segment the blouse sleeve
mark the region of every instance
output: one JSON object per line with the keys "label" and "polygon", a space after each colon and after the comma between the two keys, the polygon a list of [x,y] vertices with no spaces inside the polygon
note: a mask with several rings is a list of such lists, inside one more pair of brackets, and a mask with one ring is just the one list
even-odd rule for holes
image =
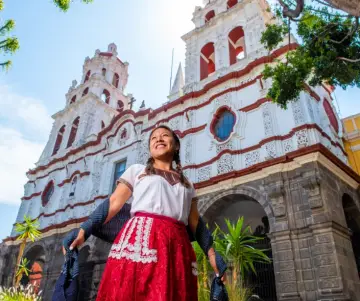
{"label": "blouse sleeve", "polygon": [[193,202],[197,203],[198,201],[197,195],[196,194],[196,190],[193,185],[194,184],[190,182],[191,184],[191,203],[195,203]]}
{"label": "blouse sleeve", "polygon": [[144,166],[140,164],[135,164],[131,166],[120,176],[121,177],[117,180],[117,184],[121,183],[125,184],[133,193],[133,189],[135,182],[136,179],[143,170],[144,168]]}

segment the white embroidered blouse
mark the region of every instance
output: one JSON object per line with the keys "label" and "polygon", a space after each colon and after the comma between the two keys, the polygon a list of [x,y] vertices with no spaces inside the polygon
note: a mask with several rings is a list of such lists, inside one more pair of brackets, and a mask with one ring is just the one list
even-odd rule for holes
{"label": "white embroidered blouse", "polygon": [[155,175],[145,175],[145,166],[140,164],[134,164],[127,169],[119,179],[118,182],[123,183],[129,187],[132,191],[132,196],[128,201],[131,205],[131,217],[137,212],[144,212],[166,216],[183,222],[187,226],[191,205],[192,200],[195,196],[195,190],[192,185],[188,188],[184,187],[180,182],[180,178],[177,172],[155,169],[156,173]]}

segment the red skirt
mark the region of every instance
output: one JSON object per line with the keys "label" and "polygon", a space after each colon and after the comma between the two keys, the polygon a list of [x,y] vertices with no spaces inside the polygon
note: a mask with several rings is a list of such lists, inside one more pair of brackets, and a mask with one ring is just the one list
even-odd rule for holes
{"label": "red skirt", "polygon": [[189,239],[185,225],[182,223],[167,217],[143,213],[139,213],[128,221],[120,232],[112,246],[102,278],[98,292],[97,301],[176,301],[197,301],[197,274],[196,257]]}

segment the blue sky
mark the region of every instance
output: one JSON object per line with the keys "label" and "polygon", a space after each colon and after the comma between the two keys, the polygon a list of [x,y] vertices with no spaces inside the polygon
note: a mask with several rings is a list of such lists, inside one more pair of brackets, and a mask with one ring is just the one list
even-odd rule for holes
{"label": "blue sky", "polygon": [[[169,83],[172,48],[175,48],[174,65],[174,74],[178,63],[184,61],[185,46],[180,37],[194,27],[191,20],[195,5],[201,5],[203,0],[94,0],[93,4],[85,5],[76,0],[68,13],[62,13],[53,4],[51,0],[39,1],[5,0],[5,8],[1,15],[3,20],[13,18],[16,22],[15,34],[20,40],[21,49],[12,57],[13,66],[9,72],[0,74],[0,208],[0,216],[3,226],[0,230],[0,239],[8,235],[15,219],[26,179],[25,173],[38,159],[46,142],[52,123],[51,115],[64,107],[66,93],[73,79],[80,80],[84,60],[86,56],[93,56],[96,49],[106,50],[109,43],[113,42],[117,44],[120,59],[130,63],[129,70],[130,76],[126,92],[133,94],[138,101],[136,109],[144,99],[146,105],[155,108],[166,102],[169,89]],[[350,89],[347,91],[337,90],[336,94],[342,118],[360,111],[360,89]]]}

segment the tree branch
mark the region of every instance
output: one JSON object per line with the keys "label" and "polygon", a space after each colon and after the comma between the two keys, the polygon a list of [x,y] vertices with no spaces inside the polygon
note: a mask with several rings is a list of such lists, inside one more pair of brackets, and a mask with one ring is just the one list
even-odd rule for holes
{"label": "tree branch", "polygon": [[291,9],[283,0],[278,0],[280,4],[283,8],[283,16],[286,17],[295,18],[299,17],[302,12],[304,8],[304,0],[296,0],[296,7],[295,9]]}
{"label": "tree branch", "polygon": [[352,37],[357,30],[358,30],[359,26],[359,18],[357,17],[356,16],[355,23],[352,28],[347,34],[341,41],[338,41],[330,39],[331,42],[337,44],[341,44],[348,38]]}
{"label": "tree branch", "polygon": [[340,60],[352,63],[356,63],[360,62],[360,58],[358,59],[351,59],[343,57],[337,57],[338,60]]}
{"label": "tree branch", "polygon": [[324,2],[320,0],[312,0],[314,1],[325,6],[327,6],[333,9],[336,9],[336,7],[329,3]]}
{"label": "tree branch", "polygon": [[307,7],[308,10],[321,14],[330,16],[332,17],[336,17],[347,18],[351,17],[350,15],[346,15],[336,14],[331,13],[326,11],[318,10],[312,7]]}

